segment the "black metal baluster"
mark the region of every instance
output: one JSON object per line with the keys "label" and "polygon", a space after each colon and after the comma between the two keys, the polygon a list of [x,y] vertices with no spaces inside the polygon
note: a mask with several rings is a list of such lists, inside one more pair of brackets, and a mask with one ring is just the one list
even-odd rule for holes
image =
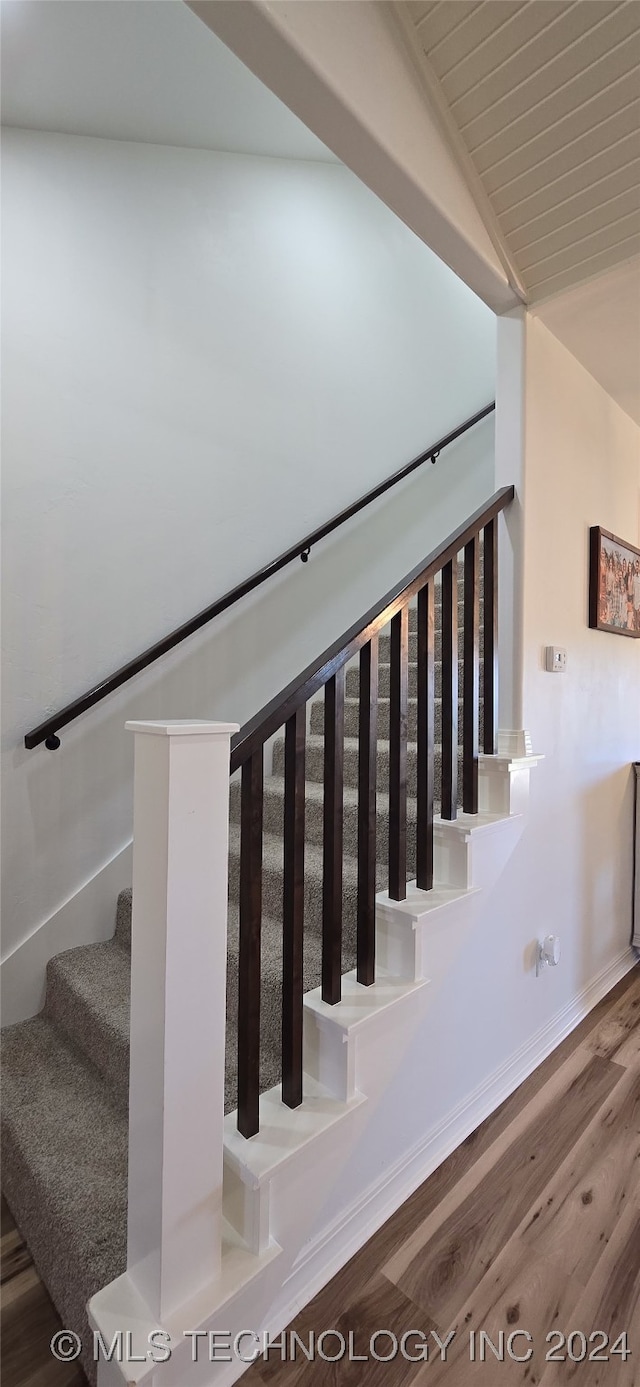
{"label": "black metal baluster", "polygon": [[407,741],[408,660],[408,642],[409,608],[407,604],[392,618],[390,645],[390,718],[389,741],[389,896],[395,900],[406,900],[406,853]]}
{"label": "black metal baluster", "polygon": [[239,989],[238,1012],[238,1129],[247,1139],[259,1131],[260,1004],[261,974],[262,856],[263,794],[263,748],[259,747],[243,765],[241,787],[240,903],[238,983]]}
{"label": "black metal baluster", "polygon": [[463,669],[463,808],[466,813],[478,814],[478,757],[479,743],[478,736],[479,712],[479,540],[475,537],[466,544],[464,552],[464,620],[463,643],[464,664]]}
{"label": "black metal baluster", "polygon": [[339,1003],[341,996],[342,953],[343,814],[344,714],[345,668],[341,666],[325,685],[324,761],[324,830],[323,883],[322,976],[322,999],[332,1005]]}
{"label": "black metal baluster", "polygon": [[483,627],[484,641],[483,664],[484,681],[483,702],[483,749],[486,754],[495,754],[497,747],[498,702],[498,516],[484,527],[483,558],[484,567],[483,580]]}
{"label": "black metal baluster", "polygon": [[434,666],[435,636],[435,601],[434,584],[432,579],[418,592],[417,621],[417,802],[416,839],[416,884],[420,889],[429,890],[433,888],[434,796],[434,740],[435,687]]}
{"label": "black metal baluster", "polygon": [[287,721],[285,736],[284,796],[283,940],[282,1045],[282,1101],[291,1108],[302,1103],[303,1071],[303,943],[306,719],[306,707],[302,704]]}
{"label": "black metal baluster", "polygon": [[457,556],[446,564],[442,571],[442,743],[442,771],[441,814],[443,819],[454,820],[457,816],[458,780],[458,621],[457,616],[458,586],[457,581],[458,565]]}
{"label": "black metal baluster", "polygon": [[375,977],[375,940],[376,846],[377,715],[378,701],[378,637],[374,636],[361,650],[359,676],[359,755],[358,778],[358,889],[357,912],[357,981],[366,986],[373,984]]}

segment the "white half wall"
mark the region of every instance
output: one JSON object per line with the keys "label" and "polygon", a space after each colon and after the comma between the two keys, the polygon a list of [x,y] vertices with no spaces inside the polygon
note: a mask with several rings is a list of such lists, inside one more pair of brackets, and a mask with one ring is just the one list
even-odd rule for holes
{"label": "white half wall", "polygon": [[[493,421],[489,420],[374,507],[199,636],[65,731],[59,752],[23,750],[24,732],[263,565],[494,397],[495,321],[490,311],[347,170],[339,166],[264,159],[15,130],[5,132],[3,173],[4,495],[3,818],[4,956],[32,939],[24,955],[42,966],[47,950],[32,935],[64,907],[50,938],[79,942],[81,911],[67,904],[129,842],[132,810],[132,748],[125,719],[190,717],[244,722],[494,490]],[[86,941],[94,937],[93,886],[87,898]]]}

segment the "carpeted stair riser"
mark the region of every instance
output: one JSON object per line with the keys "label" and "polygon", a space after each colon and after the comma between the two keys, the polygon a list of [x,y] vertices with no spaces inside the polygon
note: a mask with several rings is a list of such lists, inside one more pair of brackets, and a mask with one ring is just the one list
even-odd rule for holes
{"label": "carpeted stair riser", "polygon": [[116,916],[115,937],[122,946],[129,951],[131,950],[132,893],[132,888],[126,888],[119,893],[116,910]]}
{"label": "carpeted stair riser", "polygon": [[117,937],[104,943],[72,949],[51,959],[47,967],[47,983],[44,1013],[95,1066],[109,1086],[114,1100],[127,1110],[129,1078],[130,956]]}
{"label": "carpeted stair riser", "polygon": [[[115,1100],[126,1110],[128,1090],[129,1028],[106,1026],[100,1015],[100,995],[92,994],[95,1035],[86,1023],[75,1025],[70,1013],[78,1007],[79,985],[64,992],[60,989],[59,968],[49,968],[46,1013],[55,1011],[63,1028],[84,1055],[94,1063],[103,1075],[117,1074],[117,1090],[110,1079]],[[261,1041],[261,1086],[267,1089],[280,1081],[282,929],[281,918],[282,874],[275,893],[265,892],[262,928]],[[236,1049],[238,998],[238,919],[236,897],[231,894],[228,925],[227,1014],[227,1052],[225,1094],[225,1112],[236,1107],[237,1060]],[[102,967],[117,967],[121,1002],[126,996],[126,1006],[121,1009],[127,1013],[130,982],[130,959],[128,947],[131,932],[132,894],[131,889],[121,892],[118,902],[116,941],[109,941],[111,948],[117,950],[119,958],[102,956]],[[320,936],[311,929],[305,935],[304,991],[317,987],[321,980],[321,957]],[[65,963],[72,977],[75,954],[88,955],[92,949],[102,950],[106,946],[98,945],[57,956],[56,964]],[[344,971],[355,965],[355,956],[344,939]],[[273,919],[269,913],[269,902],[276,903]],[[81,959],[80,977],[87,970]]]}
{"label": "carpeted stair riser", "polygon": [[[263,839],[262,882],[263,912],[274,919],[281,920],[283,895],[283,845],[281,839],[264,834]],[[304,905],[305,930],[322,931],[322,848],[308,841],[305,845]],[[343,922],[345,947],[353,952],[355,946],[355,930],[357,887],[357,860],[346,853],[343,859]],[[230,828],[229,879],[229,895],[232,902],[237,902],[239,894],[240,835],[239,826],[232,824]],[[384,865],[379,863],[379,890],[384,884]]]}
{"label": "carpeted stair riser", "polygon": [[[307,739],[305,768],[307,780],[322,782],[324,777],[324,738],[309,735]],[[359,744],[357,738],[344,738],[344,784],[356,788],[358,783],[358,756]],[[378,744],[377,765],[378,786],[386,791],[389,781],[389,743],[381,740]],[[415,796],[416,787],[417,756],[415,743],[407,743],[407,794]],[[284,765],[284,738],[277,738],[274,744],[273,753],[273,775],[283,775]],[[440,784],[442,770],[441,747],[436,745],[434,756],[434,771],[436,788]],[[462,769],[462,755],[459,747],[459,775]]]}
{"label": "carpeted stair riser", "polygon": [[[347,667],[345,691],[348,698],[357,698],[359,694],[359,670],[357,661]],[[390,664],[386,662],[379,665],[378,693],[381,698],[390,696]],[[408,665],[408,687],[409,697],[413,698],[417,697],[417,665],[414,661]],[[435,664],[435,696],[439,698],[442,694],[442,665],[439,659]],[[479,676],[480,697],[484,692],[484,670],[481,662]],[[462,664],[459,664],[459,681],[462,688]]]}
{"label": "carpeted stair riser", "polygon": [[[441,591],[437,586],[434,607],[435,628],[436,632],[442,628],[442,614]],[[417,606],[413,603],[409,608],[409,631],[412,633],[417,631]],[[464,617],[463,584],[459,592],[458,609],[457,614],[459,628],[463,625]],[[482,621],[483,603],[481,598],[479,606],[480,618]]]}
{"label": "carpeted stair riser", "polygon": [[[306,786],[305,807],[305,841],[321,849],[324,841],[323,800],[324,789],[322,783],[309,781]],[[264,781],[263,824],[265,834],[276,836],[281,835],[283,830],[284,794],[284,781],[281,777],[273,776]],[[349,786],[344,789],[343,814],[343,838],[345,854],[355,858],[357,854],[358,825],[357,792]],[[388,851],[389,820],[388,813],[388,795],[381,791],[377,797],[377,858],[386,864]],[[410,860],[413,861],[413,844],[415,833],[416,800],[410,796],[407,801],[407,837]],[[240,824],[240,789],[239,784],[237,792],[232,794],[231,811],[231,821]]]}
{"label": "carpeted stair riser", "polygon": [[[44,1015],[63,1032],[72,1045],[90,1061],[108,1083],[114,1102],[126,1114],[128,1097],[130,956],[127,947],[130,940],[132,905],[131,889],[119,894],[116,940],[66,952],[50,962],[47,974],[47,992]],[[262,1017],[263,1065],[266,1088],[279,1081],[279,1058],[281,1015],[281,984],[282,928],[280,920],[274,920],[264,913],[262,944]],[[238,978],[237,912],[232,896],[229,913],[228,962],[228,1009],[227,1022],[229,1062],[225,1098],[225,1111],[235,1108],[237,1097],[234,1081]],[[309,940],[305,939],[305,991],[319,985],[321,977],[321,958],[318,937],[309,930]],[[111,998],[111,1015],[105,1006],[103,983]],[[345,971],[356,961],[346,950]],[[281,884],[278,905],[277,914],[281,914]],[[265,892],[265,911],[269,902]]]}
{"label": "carpeted stair riser", "polygon": [[[280,1081],[282,933],[280,885],[280,899],[273,918],[269,915],[268,902],[265,895],[262,926],[261,1063],[261,1086],[267,1089]],[[228,923],[227,1008],[227,1043],[225,1097],[225,1112],[235,1108],[237,1101],[237,1061],[236,1048],[238,997],[238,915],[235,895],[231,895]],[[128,1065],[129,1043],[128,1031],[115,1035],[98,1026],[100,1042],[93,1040],[84,1026],[75,1037],[86,1056],[95,1062],[95,1050],[99,1053],[101,1073],[108,1068],[121,1068],[123,1051],[127,1077],[121,1091],[125,1098],[128,1091]],[[117,911],[117,948],[127,967],[126,995],[128,1001],[129,987],[132,892],[128,889],[120,893]],[[318,936],[309,930],[309,938],[305,937],[305,958],[304,981],[305,990],[310,990],[320,984],[321,976],[321,956]],[[73,950],[59,958],[71,961],[78,950]],[[354,961],[345,949],[347,960],[345,970],[353,966]],[[109,1059],[104,1058],[109,1046],[112,1050]]]}
{"label": "carpeted stair riser", "polygon": [[[379,660],[381,664],[390,662],[390,633],[386,627],[384,632],[379,636]],[[414,664],[417,659],[417,634],[414,630],[409,632],[408,651],[409,661]],[[439,662],[442,658],[442,630],[435,630],[435,660]],[[458,627],[458,656],[461,661],[464,654],[464,633],[462,627]],[[479,634],[479,651],[482,656],[484,648],[484,635],[481,627]]]}
{"label": "carpeted stair riser", "polygon": [[[260,1081],[261,1092],[281,1082],[282,1008],[282,920],[263,915],[261,938],[261,996],[260,1019],[261,1046]],[[229,934],[229,957],[227,977],[227,1046],[225,1076],[225,1112],[235,1108],[237,1101],[237,1056],[238,968],[237,914],[232,905],[230,909]],[[304,935],[304,961],[303,984],[306,993],[321,984],[321,935],[308,928]],[[343,972],[355,966],[355,953],[343,939]]]}
{"label": "carpeted stair riser", "polygon": [[[359,714],[360,710],[359,699],[346,698],[345,702],[344,723],[345,737],[355,737],[359,736]],[[378,702],[377,719],[377,737],[385,740],[389,738],[390,699],[380,697]],[[311,706],[310,733],[316,735],[324,736],[324,699],[316,699]],[[417,736],[417,698],[410,698],[408,702],[407,734],[409,741],[415,741]],[[436,698],[434,709],[434,736],[436,742],[440,742],[442,734],[442,698]],[[459,741],[462,741],[463,713],[463,700],[459,698],[458,711]]]}

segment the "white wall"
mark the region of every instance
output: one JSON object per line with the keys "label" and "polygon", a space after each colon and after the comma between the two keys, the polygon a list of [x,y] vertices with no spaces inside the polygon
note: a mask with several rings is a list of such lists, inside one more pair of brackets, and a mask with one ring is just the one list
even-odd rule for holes
{"label": "white wall", "polygon": [[450,266],[497,313],[518,305],[521,295],[512,287],[495,236],[489,233],[485,207],[480,211],[438,113],[432,106],[403,27],[390,5],[344,3],[340,0],[306,0],[302,5],[281,0],[188,0],[190,7],[271,90]]}
{"label": "white wall", "polygon": [[[532,772],[529,807],[520,839],[495,885],[475,899],[475,915],[468,925],[434,921],[427,947],[427,974],[433,979],[425,1013],[390,1087],[365,1121],[365,1131],[318,1218],[310,1246],[325,1276],[329,1247],[342,1260],[370,1235],[376,1225],[519,1083],[620,977],[631,963],[633,802],[631,761],[640,759],[640,641],[590,630],[587,624],[588,528],[597,523],[637,545],[640,495],[640,430],[545,327],[527,316],[525,373],[524,536],[523,676],[524,721],[543,760]],[[562,963],[535,978],[535,942],[551,931],[562,938]],[[566,645],[568,657],[565,675],[547,674],[542,665],[545,644]]]}
{"label": "white wall", "polygon": [[[632,761],[640,759],[640,642],[587,628],[589,527],[596,524],[640,545],[640,430],[537,318],[527,324],[526,458],[524,584],[524,722],[547,759],[540,775],[540,808],[527,835],[525,880],[531,908],[565,937],[565,965],[549,978],[550,1000],[559,999],[586,980],[630,940],[632,885]],[[567,647],[567,673],[555,676],[544,671],[543,648],[548,643]]]}
{"label": "white wall", "polygon": [[25,731],[297,540],[493,397],[495,323],[491,313],[344,168],[10,130],[4,143],[4,654],[3,813],[4,951],[8,955],[117,853],[130,836],[132,746],[123,728],[126,717],[212,716],[244,721],[494,489],[491,421],[317,551],[307,566],[289,570],[240,609],[66,731],[59,753],[21,749]]}

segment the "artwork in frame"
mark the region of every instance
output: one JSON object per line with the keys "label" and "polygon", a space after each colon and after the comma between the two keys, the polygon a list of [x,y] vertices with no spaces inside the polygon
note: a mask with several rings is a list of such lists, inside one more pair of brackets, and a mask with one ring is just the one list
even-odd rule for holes
{"label": "artwork in frame", "polygon": [[640,638],[640,549],[598,526],[592,526],[590,530],[589,622],[591,628],[632,637]]}

